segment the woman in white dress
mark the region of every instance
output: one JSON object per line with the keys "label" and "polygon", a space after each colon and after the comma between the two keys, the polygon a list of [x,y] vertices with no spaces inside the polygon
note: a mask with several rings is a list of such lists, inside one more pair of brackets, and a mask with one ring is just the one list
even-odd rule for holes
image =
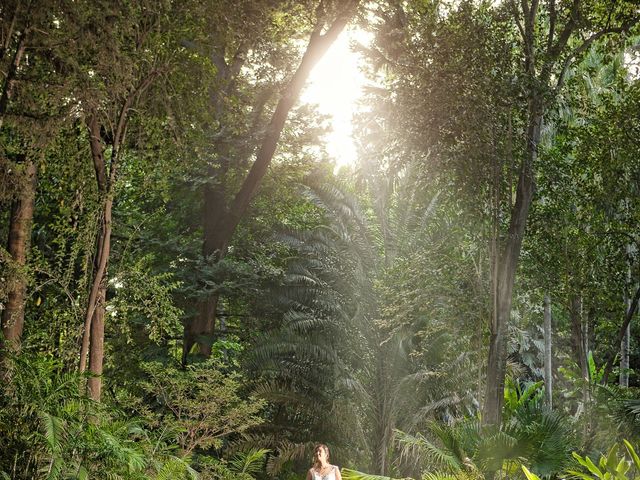
{"label": "woman in white dress", "polygon": [[330,452],[327,446],[323,444],[317,444],[314,449],[314,459],[313,466],[309,469],[306,480],[342,480],[341,474],[338,467],[329,463]]}

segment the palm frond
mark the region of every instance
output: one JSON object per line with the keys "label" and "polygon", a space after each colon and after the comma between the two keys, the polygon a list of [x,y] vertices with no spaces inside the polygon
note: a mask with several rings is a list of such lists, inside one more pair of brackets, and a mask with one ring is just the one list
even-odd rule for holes
{"label": "palm frond", "polygon": [[229,462],[230,467],[234,472],[252,475],[260,472],[265,464],[267,454],[270,453],[270,449],[253,449],[242,453],[237,453]]}

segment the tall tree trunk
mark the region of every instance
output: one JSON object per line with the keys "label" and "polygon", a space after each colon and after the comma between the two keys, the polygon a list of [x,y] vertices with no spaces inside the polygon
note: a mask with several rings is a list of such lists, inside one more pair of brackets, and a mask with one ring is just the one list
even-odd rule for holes
{"label": "tall tree trunk", "polygon": [[[219,145],[222,159],[219,163],[218,169],[211,167],[207,170],[210,180],[204,186],[203,211],[203,244],[202,253],[204,257],[215,262],[222,260],[226,251],[226,246],[218,234],[217,226],[225,212],[225,177],[229,166],[229,162],[227,157],[228,151],[223,145]],[[220,294],[216,292],[203,299],[198,306],[197,316],[185,327],[182,360],[184,366],[187,362],[187,357],[193,347],[197,342],[199,353],[206,357],[210,356],[212,336],[215,330],[216,310]]]}
{"label": "tall tree trunk", "polygon": [[[629,388],[629,351],[631,335],[631,324],[628,324],[624,334],[622,338],[622,342],[620,342],[620,386],[624,388]],[[627,312],[631,307],[631,299],[627,298],[625,302],[627,306]]]}
{"label": "tall tree trunk", "polygon": [[[630,306],[626,313],[625,318],[619,330],[619,332],[615,342],[616,348],[620,345],[629,326],[635,312],[637,310],[640,299],[640,285],[636,289],[636,290]],[[615,354],[611,354],[608,359],[605,365],[603,374],[602,383],[606,384],[613,368],[615,358]]]}
{"label": "tall tree trunk", "polygon": [[2,127],[5,115],[11,98],[13,94],[15,83],[15,79],[26,48],[26,32],[20,32],[18,39],[17,47],[5,78],[0,96],[0,127]]}
{"label": "tall tree trunk", "polygon": [[[214,211],[204,213],[216,215],[215,221],[208,221],[209,232],[205,236],[205,253],[211,252],[215,255],[214,262],[224,258],[229,243],[239,223],[245,214],[256,191],[267,171],[272,159],[289,113],[296,101],[311,71],[337,38],[353,15],[360,0],[345,1],[339,16],[322,34],[326,19],[322,19],[322,3],[317,12],[319,19],[312,33],[305,52],[297,69],[282,94],[268,125],[255,161],[229,207],[225,208],[224,203],[217,204]],[[201,338],[212,336],[215,323],[215,309],[218,302],[218,294],[213,294],[200,306],[198,315],[185,326],[182,361],[185,365],[188,355],[194,344],[198,344],[200,352],[208,356],[211,350],[210,341]]]}
{"label": "tall tree trunk", "polygon": [[[587,357],[587,345],[583,317],[583,305],[582,298],[579,294],[575,293],[570,297],[569,311],[572,329],[571,332],[571,338],[575,361],[579,367],[582,381],[582,401],[585,414],[588,417],[587,409],[590,409],[591,389],[590,383],[591,381]],[[584,425],[584,429],[585,436],[590,427],[588,419]]]}
{"label": "tall tree trunk", "polygon": [[[20,189],[12,204],[11,209],[9,233],[7,245],[7,250],[17,268],[25,267],[30,244],[35,198],[37,172],[35,162],[26,159],[24,166],[24,178],[20,183]],[[26,274],[20,273],[14,280],[11,288],[8,293],[8,299],[2,314],[2,331],[8,348],[16,351],[20,349],[22,335],[24,324],[24,311],[27,282]]]}
{"label": "tall tree trunk", "polygon": [[89,135],[89,142],[99,195],[103,205],[101,216],[101,229],[97,241],[94,274],[87,304],[80,351],[79,372],[84,374],[88,355],[92,377],[88,380],[89,394],[93,400],[100,401],[104,351],[104,322],[106,306],[107,272],[111,245],[112,213],[121,149],[125,142],[130,109],[159,74],[159,70],[152,70],[142,78],[137,86],[131,88],[119,111],[112,134],[109,164],[106,163],[104,154],[105,150],[101,133],[102,129],[96,109],[90,109],[85,119]]}
{"label": "tall tree trunk", "polygon": [[[36,164],[31,160],[26,158],[24,166],[24,175],[11,206],[9,233],[7,244],[7,251],[11,256],[16,267],[20,268],[25,266],[30,243],[37,177]],[[20,274],[14,279],[0,322],[7,348],[19,351],[24,324],[24,305],[26,294],[27,279],[24,274]],[[0,127],[1,129],[15,86],[15,78],[18,72],[26,47],[26,29],[18,33],[17,44],[13,57],[5,75],[0,94]],[[2,48],[2,54],[8,51],[12,39],[20,5],[15,10],[5,43]],[[3,345],[0,338],[0,350]],[[26,16],[31,10],[27,8]]]}
{"label": "tall tree trunk", "polygon": [[100,401],[103,368],[104,350],[104,322],[106,310],[106,286],[104,280],[99,289],[97,299],[97,304],[92,317],[90,332],[89,371],[91,375],[87,381],[88,391],[88,396],[95,401]]}
{"label": "tall tree trunk", "polygon": [[[106,199],[103,217],[103,225],[101,231],[101,237],[99,243],[102,247],[100,254],[100,259],[96,276],[93,281],[98,283],[97,295],[95,301],[91,322],[90,330],[89,371],[91,375],[88,380],[88,393],[90,398],[96,401],[100,401],[103,368],[104,350],[104,337],[106,306],[107,275],[110,252],[111,236],[112,208],[113,201],[110,197]],[[104,257],[105,261],[101,262]],[[100,277],[97,276],[101,273]]]}
{"label": "tall tree trunk", "polygon": [[[496,296],[497,302],[496,314],[490,326],[490,339],[487,374],[487,384],[483,416],[483,423],[499,425],[501,421],[506,363],[506,331],[511,309],[514,281],[528,213],[534,190],[534,170],[540,138],[543,115],[563,85],[567,71],[573,60],[584,54],[595,41],[609,34],[625,32],[637,22],[637,18],[633,18],[616,27],[608,25],[595,32],[584,32],[580,43],[567,52],[569,42],[580,27],[581,10],[584,6],[581,0],[573,0],[569,17],[561,29],[556,23],[559,11],[554,1],[547,4],[549,19],[546,42],[538,42],[538,11],[541,5],[538,0],[524,1],[511,3],[514,21],[522,38],[524,73],[529,83],[526,148],[520,171],[515,203],[511,211],[508,235],[500,261]],[[538,62],[538,49],[542,54]]]}
{"label": "tall tree trunk", "polygon": [[87,355],[89,359],[89,367],[91,375],[87,382],[89,397],[96,401],[100,401],[101,391],[101,377],[103,370],[104,346],[104,322],[106,307],[107,272],[110,253],[113,198],[112,190],[118,151],[118,145],[113,145],[111,157],[111,175],[108,176],[104,156],[104,148],[101,141],[100,126],[97,117],[94,113],[86,119],[90,137],[90,145],[99,193],[104,204],[101,216],[101,228],[98,236],[93,278],[86,311],[80,355],[79,371],[83,374],[86,369]]}
{"label": "tall tree trunk", "polygon": [[570,299],[570,303],[569,310],[572,330],[571,331],[571,336],[574,358],[580,370],[582,378],[587,382],[589,379],[589,371],[587,359],[587,354],[585,350],[585,335],[583,326],[582,303],[582,298],[577,294],[573,294]]}
{"label": "tall tree trunk", "polygon": [[372,465],[372,470],[378,475],[388,475],[389,471],[389,467],[388,463],[393,429],[394,428],[392,406],[393,399],[390,391],[389,384],[393,381],[393,377],[389,373],[387,368],[387,359],[385,357],[385,347],[378,348],[376,372],[376,382],[379,386],[375,390],[375,420]]}
{"label": "tall tree trunk", "polygon": [[[631,327],[630,322],[626,328],[620,347],[620,366],[619,383],[621,387],[628,388],[629,384],[629,367],[630,333]],[[627,267],[627,280],[624,292],[625,316],[628,315],[631,310],[631,301],[630,290],[632,278],[631,267],[633,249],[632,245],[627,245],[626,251],[628,263]]]}
{"label": "tall tree trunk", "polygon": [[545,397],[546,403],[549,409],[552,409],[553,376],[552,375],[552,328],[551,305],[550,297],[547,293],[544,298],[544,371],[545,393]]}
{"label": "tall tree trunk", "polygon": [[[630,323],[626,328],[624,336],[621,343],[620,350],[621,357],[620,362],[620,368],[619,383],[621,387],[625,388],[629,388],[629,371],[630,365],[629,361],[630,339]],[[626,304],[627,312],[630,308],[631,303],[630,299],[626,299]]]}
{"label": "tall tree trunk", "polygon": [[536,160],[542,121],[542,103],[540,98],[534,96],[529,107],[529,123],[527,133],[527,148],[526,155],[522,162],[516,194],[516,200],[511,212],[509,232],[500,260],[497,282],[496,297],[496,311],[490,326],[490,340],[487,373],[487,382],[483,415],[483,423],[497,425],[501,423],[507,356],[506,358],[507,327],[511,312],[513,287],[529,209],[532,201],[534,188],[533,167]]}

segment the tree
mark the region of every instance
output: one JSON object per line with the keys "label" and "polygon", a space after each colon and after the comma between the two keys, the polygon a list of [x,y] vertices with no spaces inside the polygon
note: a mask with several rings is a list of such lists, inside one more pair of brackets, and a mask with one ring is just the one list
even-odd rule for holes
{"label": "tree", "polygon": [[9,266],[13,278],[8,284],[7,301],[2,313],[2,331],[7,348],[20,350],[24,321],[24,308],[29,277],[27,263],[30,244],[35,203],[38,165],[47,150],[48,142],[37,135],[33,128],[53,131],[62,124],[60,119],[48,109],[47,102],[55,102],[68,89],[56,86],[49,88],[45,85],[47,77],[56,78],[60,73],[59,69],[49,61],[47,54],[64,35],[58,31],[49,36],[45,32],[51,24],[56,5],[44,10],[37,2],[10,2],[1,10],[2,20],[0,59],[3,68],[3,75],[0,99],[0,134],[3,140],[1,151],[3,166],[8,175],[2,180],[13,186],[9,220],[9,231],[7,243],[7,257],[3,259]]}
{"label": "tree", "polygon": [[[271,162],[288,115],[312,69],[332,44],[354,14],[358,1],[350,1],[344,4],[334,4],[330,10],[324,2],[320,2],[316,10],[316,21],[307,46],[299,65],[283,89],[275,109],[268,124],[254,163],[244,179],[240,188],[228,206],[216,205],[214,212],[214,220],[205,222],[205,240],[203,251],[206,256],[214,255],[217,260],[224,258],[229,242],[239,223],[245,214],[253,197]],[[201,352],[206,356],[210,353],[206,342],[198,342],[198,336],[209,335],[213,332],[218,295],[214,293],[207,298],[200,313],[185,329],[183,352],[183,363],[185,363],[189,352],[195,343],[199,343]]]}
{"label": "tree", "polygon": [[[497,310],[490,329],[491,333],[486,394],[483,416],[484,421],[490,424],[500,424],[506,362],[506,328],[510,315],[516,271],[529,210],[533,199],[536,166],[544,116],[552,107],[565,81],[566,72],[570,65],[584,54],[594,42],[607,35],[625,33],[639,20],[630,3],[605,7],[605,16],[590,15],[587,5],[579,0],[574,0],[565,13],[554,1],[542,4],[536,0],[516,6],[514,1],[510,5],[522,40],[524,93],[527,102],[525,152],[520,164],[515,202],[510,213],[508,235],[500,255],[497,282]],[[542,15],[548,20],[544,36],[539,37],[537,31],[541,27]]]}

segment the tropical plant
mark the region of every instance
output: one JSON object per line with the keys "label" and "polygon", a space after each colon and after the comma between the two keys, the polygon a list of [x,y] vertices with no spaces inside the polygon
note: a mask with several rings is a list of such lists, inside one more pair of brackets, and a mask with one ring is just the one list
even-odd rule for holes
{"label": "tropical plant", "polygon": [[425,434],[411,434],[396,432],[402,461],[414,460],[422,472],[434,469],[444,475],[480,477],[500,471],[511,473],[526,460],[535,470],[546,476],[562,471],[567,465],[572,442],[570,424],[561,413],[548,410],[542,403],[542,382],[524,385],[510,380],[505,389],[505,419],[501,429],[490,426],[483,426],[479,420],[471,418],[459,420],[450,425],[439,422],[432,422]]}
{"label": "tropical plant", "polygon": [[368,474],[357,471],[352,469],[342,468],[341,472],[343,480],[404,480],[385,476]]}
{"label": "tropical plant", "polygon": [[[573,478],[583,480],[607,480],[611,479],[622,480],[637,480],[640,476],[640,459],[631,443],[624,439],[622,442],[626,450],[626,454],[619,455],[619,443],[613,444],[606,455],[601,455],[597,464],[587,456],[581,456],[577,452],[573,452],[573,457],[581,469],[569,469],[565,472]],[[541,480],[537,474],[531,472],[526,466],[522,465],[522,469],[528,480]]]}

